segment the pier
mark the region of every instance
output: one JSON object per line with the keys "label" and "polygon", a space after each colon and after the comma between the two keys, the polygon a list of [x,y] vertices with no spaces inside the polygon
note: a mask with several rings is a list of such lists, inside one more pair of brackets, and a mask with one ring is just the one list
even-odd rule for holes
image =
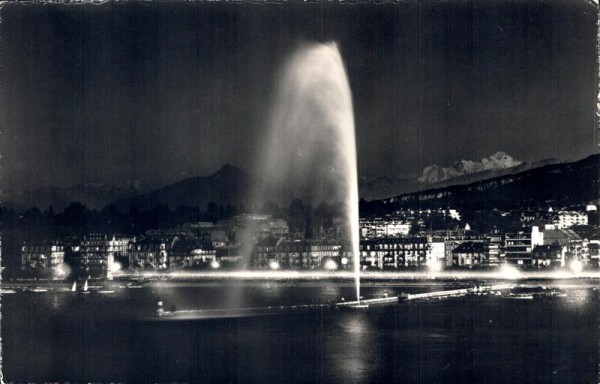
{"label": "pier", "polygon": [[162,301],[157,302],[157,306],[156,317],[163,320],[174,319],[203,319],[237,317],[265,316],[268,315],[302,313],[306,311],[319,310],[341,309],[345,308],[352,309],[367,309],[373,306],[379,306],[395,304],[405,301],[435,299],[462,296],[469,294],[480,294],[485,292],[489,292],[514,289],[516,284],[499,284],[497,285],[488,285],[457,289],[429,292],[414,294],[405,294],[398,296],[383,297],[368,299],[357,301],[347,301],[330,304],[316,304],[258,307],[230,308],[169,311],[164,311]]}
{"label": "pier", "polygon": [[497,284],[499,285],[479,286],[459,289],[439,291],[429,292],[417,294],[408,294],[404,296],[404,300],[416,300],[423,299],[442,298],[456,296],[460,296],[468,294],[474,294],[495,291],[508,290],[516,288],[516,284]]}

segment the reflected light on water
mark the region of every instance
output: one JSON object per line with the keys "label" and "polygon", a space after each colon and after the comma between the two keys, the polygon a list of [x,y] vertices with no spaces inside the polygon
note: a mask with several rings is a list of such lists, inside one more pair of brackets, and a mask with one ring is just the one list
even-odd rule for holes
{"label": "reflected light on water", "polygon": [[574,289],[569,291],[568,297],[566,299],[566,306],[571,309],[575,309],[579,310],[587,308],[591,298],[592,291],[589,289]]}
{"label": "reflected light on water", "polygon": [[378,361],[373,359],[376,354],[376,346],[372,331],[369,316],[366,313],[356,312],[349,313],[341,319],[339,325],[344,335],[343,339],[345,343],[334,343],[328,344],[329,353],[338,357],[331,363],[341,366],[335,367],[348,373],[347,377],[353,377],[353,382],[360,383],[366,383],[371,381],[369,376],[372,372],[377,371]]}

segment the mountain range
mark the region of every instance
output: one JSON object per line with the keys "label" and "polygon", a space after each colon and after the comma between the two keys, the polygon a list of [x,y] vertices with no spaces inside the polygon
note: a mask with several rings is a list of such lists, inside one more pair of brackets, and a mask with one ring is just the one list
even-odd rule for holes
{"label": "mountain range", "polygon": [[451,167],[445,168],[434,164],[425,168],[422,174],[418,179],[419,182],[432,184],[441,182],[450,179],[466,175],[488,171],[497,171],[515,167],[523,163],[515,159],[503,152],[498,152],[488,158],[484,158],[480,161],[462,160],[456,163]]}
{"label": "mountain range", "polygon": [[56,211],[60,211],[73,202],[80,202],[92,209],[99,209],[115,201],[139,195],[150,191],[137,185],[114,186],[98,183],[85,183],[63,188],[42,188],[31,191],[10,190],[2,190],[2,205],[18,210],[34,207],[44,210],[51,206]]}
{"label": "mountain range", "polygon": [[359,195],[366,200],[379,200],[394,196],[426,190],[442,188],[453,185],[467,185],[478,181],[506,175],[514,174],[551,164],[557,163],[556,159],[546,159],[534,162],[522,162],[503,152],[498,152],[493,155],[480,161],[462,160],[455,163],[450,167],[442,167],[435,164],[425,167],[420,176],[415,178],[385,176],[372,179],[362,178],[359,183]]}
{"label": "mountain range", "polygon": [[[360,186],[361,197],[370,200],[380,200],[402,205],[463,206],[470,204],[477,204],[485,206],[507,206],[513,204],[581,204],[598,198],[598,186],[600,171],[598,167],[598,155],[593,155],[581,161],[569,163],[556,163],[553,159],[530,163],[519,161],[504,153],[500,152],[479,161],[461,161],[448,168],[433,165],[425,168],[420,177],[411,179],[391,176],[371,180],[361,179]],[[28,192],[4,191],[2,205],[18,209],[37,207],[44,210],[52,205],[55,211],[59,211],[72,202],[80,202],[93,210],[112,204],[126,211],[133,209],[144,211],[163,204],[173,209],[179,205],[196,206],[203,209],[211,202],[221,205],[249,206],[252,176],[234,166],[227,164],[212,175],[188,178],[162,188],[151,190],[132,185],[123,187],[112,187],[101,184],[88,183],[67,188],[49,188]]]}
{"label": "mountain range", "polygon": [[535,208],[580,206],[592,202],[598,202],[600,198],[600,154],[595,154],[581,160],[568,163],[548,164],[518,172],[485,179],[463,185],[459,184],[441,188],[435,188],[423,191],[404,194],[384,201],[402,207],[418,207],[422,208],[451,207],[462,209],[494,209]]}

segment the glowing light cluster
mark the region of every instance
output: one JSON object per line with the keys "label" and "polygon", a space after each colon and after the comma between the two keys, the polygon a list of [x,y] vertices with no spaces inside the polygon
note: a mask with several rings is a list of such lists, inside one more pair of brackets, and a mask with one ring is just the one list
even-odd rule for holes
{"label": "glowing light cluster", "polygon": [[279,270],[280,268],[280,263],[275,260],[273,260],[269,262],[269,268],[271,268],[273,270]]}
{"label": "glowing light cluster", "polygon": [[113,262],[111,266],[111,272],[117,272],[121,270],[122,269],[122,265],[118,262]]}
{"label": "glowing light cluster", "polygon": [[502,277],[502,278],[509,279],[513,280],[518,279],[521,277],[521,273],[516,267],[506,264],[501,267],[500,273]]}
{"label": "glowing light cluster", "polygon": [[440,260],[433,260],[428,264],[428,268],[431,273],[437,273],[443,270],[443,266]]}
{"label": "glowing light cluster", "polygon": [[572,261],[569,266],[572,272],[573,272],[576,274],[578,274],[582,272],[583,270],[583,263],[580,261],[576,259]]}
{"label": "glowing light cluster", "polygon": [[331,259],[327,260],[323,265],[323,266],[325,270],[334,271],[338,269],[338,263]]}

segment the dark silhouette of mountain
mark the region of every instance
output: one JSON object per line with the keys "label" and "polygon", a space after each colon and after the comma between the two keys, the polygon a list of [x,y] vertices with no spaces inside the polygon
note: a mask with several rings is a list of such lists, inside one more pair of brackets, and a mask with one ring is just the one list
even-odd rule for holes
{"label": "dark silhouette of mountain", "polygon": [[530,207],[556,207],[579,206],[599,199],[600,165],[600,155],[596,154],[572,163],[552,164],[530,169],[519,173],[500,176],[478,181],[467,185],[455,185],[442,188],[429,189],[424,191],[406,194],[386,200],[396,206],[429,208],[440,207],[454,207],[464,209],[506,209]]}
{"label": "dark silhouette of mountain", "polygon": [[64,188],[42,188],[32,191],[25,191],[7,190],[3,191],[2,202],[3,206],[19,210],[33,207],[37,207],[42,210],[46,209],[51,205],[55,211],[60,211],[73,202],[79,202],[91,209],[99,209],[116,200],[124,199],[147,192],[148,191],[136,185],[131,185],[119,187],[111,186],[99,183],[84,183]]}
{"label": "dark silhouette of mountain", "polygon": [[359,193],[360,197],[369,200],[376,200],[388,198],[392,196],[396,196],[400,194],[410,193],[419,190],[420,184],[416,178],[410,178],[399,176],[380,176],[382,177],[370,178],[361,178],[359,181]]}
{"label": "dark silhouette of mountain", "polygon": [[234,166],[226,164],[215,173],[209,176],[189,178],[168,186],[132,198],[116,201],[114,205],[125,211],[132,209],[142,211],[154,208],[161,204],[173,209],[179,205],[194,206],[203,209],[211,202],[221,205],[234,205],[239,207],[247,202],[249,198],[249,177],[245,172]]}

